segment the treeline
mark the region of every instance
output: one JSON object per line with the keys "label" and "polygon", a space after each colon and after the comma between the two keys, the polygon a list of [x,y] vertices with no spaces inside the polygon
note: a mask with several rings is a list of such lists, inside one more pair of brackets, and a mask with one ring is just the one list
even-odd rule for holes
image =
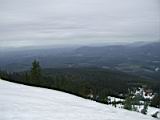
{"label": "treeline", "polygon": [[[59,90],[73,94],[86,98],[88,98],[101,102],[108,104],[107,97],[107,96],[111,96],[125,98],[128,96],[128,90],[130,89],[139,87],[143,85],[146,85],[154,90],[154,91],[159,92],[159,81],[153,81],[145,80],[142,78],[117,71],[110,71],[105,69],[95,68],[72,68],[42,69],[40,66],[39,62],[35,60],[32,64],[32,68],[28,71],[16,73],[9,73],[4,71],[0,71],[0,77],[3,79],[14,82],[21,83],[34,86],[45,87],[47,88]],[[158,104],[160,103],[156,103],[156,105]]]}

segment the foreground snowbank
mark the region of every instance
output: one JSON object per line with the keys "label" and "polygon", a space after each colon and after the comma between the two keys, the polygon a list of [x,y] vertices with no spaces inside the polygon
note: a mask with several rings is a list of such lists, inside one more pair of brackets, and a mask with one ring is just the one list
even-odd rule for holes
{"label": "foreground snowbank", "polygon": [[51,90],[40,88],[31,87],[23,85],[12,83],[6,81],[0,80],[0,120],[155,120],[154,118],[140,114],[141,113],[131,112],[126,110],[115,108],[102,104],[98,103],[78,97],[65,93],[53,90]]}

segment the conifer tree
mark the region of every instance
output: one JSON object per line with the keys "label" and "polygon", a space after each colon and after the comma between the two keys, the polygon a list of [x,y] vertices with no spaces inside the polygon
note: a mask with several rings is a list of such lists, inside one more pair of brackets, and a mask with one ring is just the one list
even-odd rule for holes
{"label": "conifer tree", "polygon": [[41,68],[39,62],[36,60],[34,60],[32,64],[31,73],[31,77],[30,75],[32,82],[39,83],[41,78]]}
{"label": "conifer tree", "polygon": [[148,103],[146,102],[145,101],[144,107],[141,111],[142,114],[147,114],[148,107]]}
{"label": "conifer tree", "polygon": [[132,110],[132,100],[131,96],[129,96],[125,99],[124,104],[124,109],[131,110]]}

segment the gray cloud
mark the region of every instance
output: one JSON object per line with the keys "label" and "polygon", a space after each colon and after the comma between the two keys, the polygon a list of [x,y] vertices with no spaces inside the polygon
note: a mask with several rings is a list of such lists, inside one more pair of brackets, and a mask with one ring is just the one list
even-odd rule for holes
{"label": "gray cloud", "polygon": [[160,40],[160,0],[16,0],[12,1],[8,0],[0,0],[0,47],[14,47],[33,46],[37,45],[76,44],[88,44],[118,42],[148,41]]}

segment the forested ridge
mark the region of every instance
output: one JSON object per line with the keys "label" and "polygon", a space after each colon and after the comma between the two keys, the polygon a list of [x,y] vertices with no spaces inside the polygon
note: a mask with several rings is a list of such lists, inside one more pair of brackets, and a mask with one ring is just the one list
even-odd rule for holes
{"label": "forested ridge", "polygon": [[90,98],[91,96],[89,95],[92,95],[92,99],[100,102],[107,103],[106,99],[108,95],[109,96],[112,96],[124,98],[128,95],[128,90],[131,89],[137,88],[142,86],[145,85],[149,88],[153,89],[157,94],[160,90],[158,86],[160,82],[158,81],[152,81],[136,76],[131,75],[121,72],[117,71],[113,71],[100,68],[54,68],[42,69],[38,61],[34,61],[32,64],[32,68],[28,71],[20,72],[10,72],[2,71],[0,72],[0,76],[4,79],[14,82],[22,83],[24,84],[36,86],[49,88],[51,89],[55,89],[71,93],[85,98]]}

